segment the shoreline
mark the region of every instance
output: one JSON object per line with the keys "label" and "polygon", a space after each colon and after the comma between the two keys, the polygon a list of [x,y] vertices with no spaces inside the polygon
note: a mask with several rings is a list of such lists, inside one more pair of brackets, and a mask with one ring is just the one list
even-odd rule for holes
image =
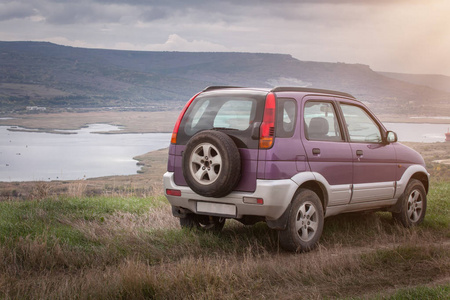
{"label": "shoreline", "polygon": [[114,112],[104,111],[102,112],[68,113],[47,113],[23,115],[10,115],[8,119],[0,119],[0,126],[15,126],[24,128],[29,130],[36,129],[43,131],[68,130],[76,131],[91,124],[108,124],[121,128],[120,132],[111,132],[107,134],[144,133],[172,133],[179,111],[142,112]]}
{"label": "shoreline", "polygon": [[448,124],[450,127],[450,118],[438,116],[432,117],[434,116],[411,116],[391,115],[378,115],[378,119],[383,123],[410,123],[415,124],[413,123],[419,124],[423,123],[424,124]]}
{"label": "shoreline", "polygon": [[[62,129],[56,129],[28,128],[23,127],[19,128],[6,128],[7,131],[15,132],[38,133],[58,134],[63,135],[75,135],[79,133],[75,132],[61,132]],[[173,133],[168,131],[166,132],[162,131],[154,132],[137,132],[129,131],[123,132],[119,130],[113,130],[111,131],[99,131],[91,132],[91,134],[113,135],[118,134],[154,134],[159,133],[168,134]],[[86,125],[74,130],[79,130],[83,128],[88,127],[88,125],[102,124],[104,123],[95,123],[91,124],[86,124]],[[12,126],[10,125],[0,125],[5,127]],[[13,127],[17,127],[15,126],[13,125]]]}
{"label": "shoreline", "polygon": [[[120,131],[116,130],[107,132],[94,132],[100,134],[128,134],[151,133],[172,133],[175,123],[180,111],[141,112],[113,112],[107,111],[78,113],[74,112],[52,113],[28,114],[21,114],[9,115],[0,119],[0,126],[16,126],[22,128],[10,131],[17,131],[60,134],[71,134],[73,133],[59,132],[61,130],[70,130],[75,131],[86,127],[91,124],[107,124],[120,127]],[[440,116],[410,116],[381,114],[377,116],[382,123],[443,124],[450,126],[450,117]]]}

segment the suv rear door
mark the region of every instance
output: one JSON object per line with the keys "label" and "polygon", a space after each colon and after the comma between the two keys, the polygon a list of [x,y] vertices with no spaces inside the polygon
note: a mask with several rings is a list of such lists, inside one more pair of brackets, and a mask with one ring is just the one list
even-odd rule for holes
{"label": "suv rear door", "polygon": [[330,186],[330,192],[328,206],[342,205],[350,203],[352,182],[352,161],[353,161],[351,149],[349,143],[345,141],[342,127],[339,122],[337,111],[334,98],[323,96],[309,96],[304,99],[303,116],[304,127],[303,134],[303,143],[311,171],[316,173],[316,176],[323,176]]}
{"label": "suv rear door", "polygon": [[186,186],[187,184],[183,175],[182,168],[182,154],[189,139],[197,133],[206,130],[215,130],[222,131],[231,137],[239,150],[241,161],[241,171],[243,175],[235,190],[253,192],[256,188],[256,184],[258,153],[258,140],[252,138],[252,132],[257,132],[261,123],[264,107],[265,98],[267,91],[260,90],[240,89],[226,89],[202,93],[197,96],[187,110],[180,124],[180,128],[178,132],[177,143],[171,153],[174,155],[174,180],[177,185]]}

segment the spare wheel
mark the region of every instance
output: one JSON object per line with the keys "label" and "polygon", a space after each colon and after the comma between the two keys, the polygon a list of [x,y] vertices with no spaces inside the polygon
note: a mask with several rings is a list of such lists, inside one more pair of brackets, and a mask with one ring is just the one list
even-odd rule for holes
{"label": "spare wheel", "polygon": [[200,195],[208,197],[222,197],[230,193],[236,186],[240,179],[241,169],[241,164],[239,151],[232,138],[223,132],[212,130],[206,130],[198,133],[190,139],[183,154],[183,160],[182,164],[184,177],[189,187],[195,192]]}

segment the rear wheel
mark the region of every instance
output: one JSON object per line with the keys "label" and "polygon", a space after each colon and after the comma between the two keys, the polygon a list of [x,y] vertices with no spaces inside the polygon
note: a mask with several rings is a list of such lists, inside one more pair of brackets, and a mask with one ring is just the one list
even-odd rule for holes
{"label": "rear wheel", "polygon": [[310,190],[302,189],[293,199],[286,229],[279,232],[279,241],[282,248],[289,251],[300,252],[306,252],[312,250],[317,244],[323,231],[324,217],[322,204],[317,194]]}
{"label": "rear wheel", "polygon": [[212,216],[208,216],[193,214],[187,214],[185,218],[180,218],[180,224],[182,228],[194,229],[192,228],[208,231],[220,232],[223,228],[225,224],[226,219],[221,217]]}
{"label": "rear wheel", "polygon": [[241,170],[241,163],[239,151],[237,147],[230,136],[222,132],[213,130],[207,130],[198,133],[190,139],[183,154],[183,160],[182,165],[184,178],[191,189],[198,194],[207,197],[222,197],[230,193],[235,187],[240,180]]}
{"label": "rear wheel", "polygon": [[425,189],[421,181],[415,179],[411,179],[406,188],[402,196],[399,200],[400,202],[401,200],[400,213],[392,213],[393,217],[398,221],[405,227],[410,227],[418,225],[422,222],[425,216],[427,204],[427,197]]}

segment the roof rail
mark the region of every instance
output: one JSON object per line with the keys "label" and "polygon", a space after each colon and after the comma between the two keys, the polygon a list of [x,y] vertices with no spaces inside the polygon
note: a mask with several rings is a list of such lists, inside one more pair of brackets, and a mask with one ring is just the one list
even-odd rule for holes
{"label": "roof rail", "polygon": [[219,89],[236,88],[243,88],[239,86],[209,86],[207,87],[203,90],[203,92]]}
{"label": "roof rail", "polygon": [[352,95],[348,93],[331,90],[321,89],[312,88],[296,87],[276,87],[271,90],[271,92],[276,92],[293,91],[304,92],[319,93],[323,93],[337,95],[351,98],[355,99],[356,98]]}

